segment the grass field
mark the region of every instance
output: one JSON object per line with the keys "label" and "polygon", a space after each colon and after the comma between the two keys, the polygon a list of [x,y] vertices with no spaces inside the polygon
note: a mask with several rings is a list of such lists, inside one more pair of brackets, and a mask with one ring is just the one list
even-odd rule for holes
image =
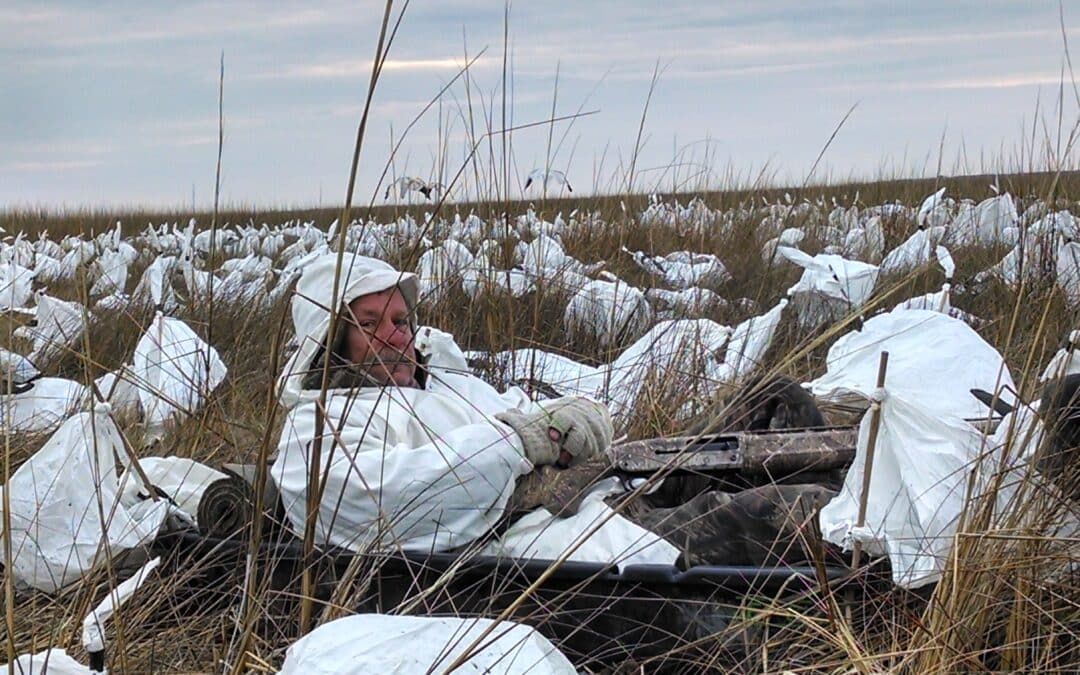
{"label": "grass field", "polygon": [[[867,571],[853,583],[866,593],[829,593],[819,587],[799,603],[747,596],[727,634],[755,644],[736,658],[721,640],[697,647],[686,673],[711,669],[747,672],[952,672],[991,669],[1021,672],[1073,670],[1080,661],[1080,594],[1075,573],[1079,544],[1047,539],[1047,524],[1067,506],[1029,493],[1008,530],[988,529],[975,503],[958,539],[944,579],[931,592],[914,594],[885,588]],[[1028,205],[1038,199],[1080,215],[1080,175],[1049,172],[800,187],[748,186],[699,194],[705,217],[663,225],[641,219],[648,195],[621,195],[516,203],[442,204],[435,220],[477,213],[494,233],[505,227],[498,214],[516,216],[531,208],[549,222],[559,214],[569,223],[562,236],[567,253],[643,289],[658,283],[634,264],[622,247],[660,255],[681,249],[717,255],[732,275],[711,289],[731,303],[705,315],[728,327],[773,306],[799,277],[800,269],[764,260],[761,247],[775,232],[761,226],[770,205],[807,201],[821,206],[781,224],[805,229],[804,251],[816,252],[833,206],[866,208],[895,201],[912,207],[941,186],[956,200],[990,198],[992,181]],[[246,589],[216,588],[222,602],[192,601],[184,587],[202,571],[190,566],[156,581],[120,617],[110,635],[110,664],[113,672],[272,672],[295,630],[295,615],[274,614],[283,596],[257,584]],[[291,329],[286,301],[257,314],[244,304],[211,306],[183,297],[177,314],[211,342],[229,368],[228,378],[204,407],[143,454],[187,456],[207,463],[256,462],[275,447],[282,419],[272,394]],[[994,281],[975,290],[974,275],[999,260],[1009,247],[958,249],[953,305],[986,320],[978,332],[1001,352],[1025,394],[1035,394],[1035,376],[1077,322],[1053,279],[1040,279],[1015,289]],[[496,350],[535,346],[593,364],[610,362],[635,336],[626,336],[609,346],[567,340],[561,317],[567,294],[557,287],[543,287],[517,300],[488,294],[475,300],[455,286],[421,311],[420,321],[452,332],[464,349]],[[79,656],[79,621],[92,602],[102,597],[114,574],[110,565],[56,596],[18,591],[0,636],[11,655],[58,645]],[[152,310],[96,311],[85,341],[40,367],[47,374],[85,382],[129,361],[136,341],[153,316]],[[213,218],[209,213],[24,210],[0,213],[0,225],[10,234],[22,232],[30,238],[100,233],[120,222],[126,236],[136,235],[148,223],[185,222],[194,216],[202,230]],[[832,324],[804,332],[787,315],[760,369],[807,379],[823,373],[826,348],[851,325]],[[699,374],[689,372],[659,385],[640,401],[625,432],[633,439],[675,433],[688,423],[679,414]],[[864,315],[913,296],[938,290],[945,279],[937,266],[927,265],[906,275],[881,278]],[[325,230],[340,213],[336,210],[265,211],[226,207],[217,217],[223,227],[308,221]],[[355,218],[384,223],[409,214],[421,221],[429,205],[406,207],[384,206],[352,213]],[[918,227],[911,217],[886,220],[886,251],[900,243]],[[15,436],[7,438],[12,472],[44,439]],[[343,602],[372,582],[371,567],[355,570],[333,597]],[[406,244],[389,252],[389,262],[413,270],[423,248]],[[48,288],[55,297],[83,300],[86,284],[78,282]],[[685,655],[672,654],[626,672],[647,672],[678,664]],[[318,605],[315,617],[321,621],[341,614],[342,606]],[[9,333],[18,319],[7,319],[7,345],[21,346]],[[503,246],[503,265],[511,264],[511,246]],[[692,194],[665,197],[686,205]],[[136,265],[129,276],[129,291],[141,271]],[[137,421],[125,426],[137,438]]]}
{"label": "grass field", "polygon": [[[552,119],[503,130],[514,104],[508,51],[503,51],[502,83],[484,92],[465,66],[414,120],[414,124],[439,103],[438,139],[430,174],[455,188],[455,201],[386,205],[382,192],[404,160],[393,151],[371,198],[352,193],[369,112],[397,28],[388,2],[361,117],[344,209],[231,204],[196,214],[186,209],[18,207],[0,211],[3,240],[87,241],[118,226],[139,252],[122,290],[130,293],[157,254],[141,234],[148,225],[222,231],[255,228],[295,245],[304,226],[326,233],[339,218],[361,229],[406,224],[378,241],[381,257],[402,270],[415,270],[425,251],[446,239],[454,218],[479,217],[497,269],[520,265],[514,246],[557,222],[566,254],[593,267],[589,277],[613,276],[638,290],[671,289],[636,263],[629,251],[658,255],[681,251],[716,255],[730,275],[702,285],[724,301],[684,315],[732,326],[777,306],[803,272],[762,249],[786,227],[803,230],[802,250],[814,255],[836,240],[837,222],[888,204],[905,207],[882,217],[886,253],[920,229],[915,213],[923,199],[944,187],[957,205],[1007,192],[1016,197],[1021,229],[1054,210],[1080,215],[1080,172],[1073,170],[1077,129],[1064,121],[1068,83],[1062,80],[1056,108],[1034,123],[1015,151],[980,163],[980,175],[967,175],[967,155],[913,177],[882,174],[858,181],[811,173],[801,184],[780,184],[767,167],[754,175],[709,165],[695,177],[678,178],[682,155],[661,173],[672,189],[650,189],[635,168],[660,67],[658,62],[633,149],[606,185],[594,174],[589,197],[508,199],[515,180],[513,134],[527,126],[549,133],[547,164],[567,170],[579,189],[587,180],[551,146],[555,128],[573,127],[574,115]],[[644,659],[629,659],[598,639],[577,655],[584,673],[714,672],[829,673],[1080,672],[1080,538],[1059,535],[1060,522],[1077,522],[1077,503],[1028,480],[1008,488],[1016,497],[995,513],[995,490],[966,504],[939,582],[913,592],[892,586],[880,560],[829,583],[823,556],[815,561],[813,579],[795,588],[713,596],[693,641],[679,640]],[[248,528],[238,554],[227,561],[170,544],[165,565],[114,618],[107,631],[109,672],[277,672],[287,647],[306,629],[342,616],[392,586],[386,552],[370,551],[335,571],[329,556],[318,552],[305,562],[321,582],[313,594],[283,553],[258,548],[279,534]],[[271,463],[284,424],[274,388],[294,337],[288,294],[269,301],[210,300],[188,290],[175,273],[176,316],[216,349],[229,374],[200,407],[151,444],[139,415],[116,416],[126,438],[139,457],[178,456],[211,465]],[[980,319],[978,334],[1001,353],[1025,401],[1039,398],[1038,374],[1080,321],[1051,269],[1040,269],[1016,286],[978,276],[1010,253],[1011,243],[950,247],[958,267],[952,281],[952,305]],[[609,338],[569,336],[563,314],[573,290],[549,277],[519,298],[487,291],[471,296],[458,278],[418,309],[418,321],[451,332],[463,349],[490,352],[534,346],[594,366],[610,363],[648,327],[640,326]],[[0,662],[51,647],[64,649],[85,664],[81,620],[139,562],[144,551],[107,560],[81,580],[53,594],[17,588],[9,571],[11,532],[6,532],[0,580],[4,593]],[[45,375],[88,383],[131,362],[138,341],[156,316],[153,306],[136,301],[99,309],[89,291],[99,272],[92,263],[77,265],[71,279],[47,286],[48,295],[87,306],[88,327],[79,340],[36,364]],[[786,309],[775,337],[754,372],[809,380],[823,374],[828,348],[863,320],[906,299],[940,290],[947,278],[932,260],[901,273],[882,274],[867,302],[813,327],[799,326],[794,309]],[[512,618],[543,626],[604,620],[614,598],[594,597],[596,584],[565,583],[538,599],[495,574],[471,588],[469,598],[447,591],[465,573],[456,568],[442,578],[425,577],[423,590],[384,601],[380,611],[406,614],[447,613],[467,601],[498,617],[509,600],[521,600]],[[650,379],[615,433],[633,439],[673,436],[696,421],[691,413],[717,402],[700,397],[704,374],[693,363]],[[46,435],[14,434],[3,431],[3,483],[46,442]],[[19,313],[1,313],[0,346],[25,355],[30,346],[14,332],[29,319]],[[225,73],[222,53],[216,188],[221,185]],[[191,263],[213,273],[234,253],[216,248]],[[634,619],[664,635],[669,618],[639,607]],[[854,422],[859,415],[833,407],[825,411],[831,423]],[[484,376],[500,381],[505,375],[491,364],[479,364]],[[274,278],[282,278],[282,247],[271,258]],[[598,602],[584,616],[569,610],[590,598]],[[1002,492],[1005,472],[985,479]],[[722,410],[735,386],[718,391]],[[451,125],[463,146],[451,149]],[[821,551],[819,531],[806,536]]]}

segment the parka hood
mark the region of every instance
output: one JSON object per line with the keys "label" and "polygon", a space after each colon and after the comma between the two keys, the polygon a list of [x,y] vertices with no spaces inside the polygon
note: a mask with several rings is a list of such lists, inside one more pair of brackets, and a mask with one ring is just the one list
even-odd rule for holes
{"label": "parka hood", "polygon": [[414,274],[396,270],[386,262],[373,258],[346,253],[342,261],[337,298],[331,297],[337,266],[337,253],[330,253],[318,257],[305,266],[299,279],[292,299],[291,310],[295,333],[299,347],[286,364],[278,382],[279,401],[287,409],[318,397],[319,391],[303,390],[303,377],[324,345],[330,322],[330,309],[350,303],[359,296],[385,291],[395,287],[399,288],[410,311],[415,310],[419,293],[419,282]]}

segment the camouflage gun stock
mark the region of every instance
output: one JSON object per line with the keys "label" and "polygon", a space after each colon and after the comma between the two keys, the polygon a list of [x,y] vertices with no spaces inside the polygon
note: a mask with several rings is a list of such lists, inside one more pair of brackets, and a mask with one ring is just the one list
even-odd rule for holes
{"label": "camouflage gun stock", "polygon": [[858,427],[826,427],[811,429],[743,432],[696,437],[675,437],[630,441],[610,448],[614,470],[627,474],[646,475],[665,470],[680,472],[709,473],[738,471],[747,473],[788,474],[800,471],[825,471],[846,466],[854,459],[857,442]]}

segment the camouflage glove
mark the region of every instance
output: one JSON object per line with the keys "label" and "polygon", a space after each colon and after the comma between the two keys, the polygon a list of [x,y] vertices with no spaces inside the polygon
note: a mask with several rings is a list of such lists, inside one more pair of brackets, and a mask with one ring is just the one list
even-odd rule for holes
{"label": "camouflage glove", "polygon": [[496,418],[511,426],[521,438],[526,456],[535,466],[554,465],[563,468],[584,462],[603,453],[611,444],[614,432],[609,411],[601,403],[582,397],[565,397],[537,404],[540,410],[532,413],[524,413],[514,409],[497,414]]}
{"label": "camouflage glove", "polygon": [[553,466],[538,466],[530,473],[519,478],[510,501],[507,506],[507,512],[519,515],[533,510],[538,507],[544,507],[555,516],[564,517],[575,515],[579,508],[584,497],[597,482],[610,474],[612,463],[606,452],[596,457],[564,470],[557,469]]}

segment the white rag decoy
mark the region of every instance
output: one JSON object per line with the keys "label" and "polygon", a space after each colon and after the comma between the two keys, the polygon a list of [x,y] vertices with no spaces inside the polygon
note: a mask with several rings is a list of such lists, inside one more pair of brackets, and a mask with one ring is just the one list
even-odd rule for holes
{"label": "white rag decoy", "polygon": [[1056,277],[1057,283],[1064,293],[1067,305],[1074,311],[1080,307],[1080,242],[1070,241],[1062,244],[1058,249],[1056,256]]}
{"label": "white rag decoy", "polygon": [[549,222],[537,216],[534,210],[530,207],[526,214],[518,217],[515,222],[515,232],[518,237],[525,239],[546,236],[555,240],[561,242],[561,234],[565,225],[565,221]]}
{"label": "white rag decoy", "polygon": [[32,270],[13,262],[0,263],[0,311],[9,310],[25,307],[30,299],[32,291],[31,287],[35,273]]}
{"label": "white rag decoy", "polygon": [[520,241],[515,253],[520,256],[522,269],[531,275],[551,282],[575,286],[572,276],[586,276],[598,272],[604,265],[603,261],[587,265],[567,254],[559,241],[549,236],[542,234],[527,245]]}
{"label": "white rag decoy", "polygon": [[148,438],[159,437],[168,422],[181,416],[191,414],[200,407],[205,399],[225,378],[227,369],[214,348],[208,345],[183,321],[163,316],[159,311],[137,345],[134,353],[132,370],[144,412]]}
{"label": "white rag decoy", "polygon": [[176,308],[177,304],[172,284],[170,280],[173,268],[176,261],[175,257],[163,255],[156,258],[144,271],[142,276],[132,293],[133,301],[161,309],[167,314],[171,314]]}
{"label": "white rag decoy", "polygon": [[[1077,239],[1077,229],[1073,218],[1068,211],[1060,211],[1045,216],[1027,228],[1021,241],[998,263],[975,277],[975,283],[981,283],[992,277],[999,278],[1014,289],[1023,279],[1030,280],[1046,277],[1064,279],[1066,292],[1071,285],[1069,267],[1072,261],[1072,247],[1068,245]],[[1062,253],[1066,259],[1061,260]]]}
{"label": "white rag decoy", "polygon": [[925,228],[919,228],[906,240],[886,255],[881,264],[880,268],[881,274],[906,274],[916,268],[929,262],[932,258],[936,248],[943,238],[945,233],[945,228],[940,226]]}
{"label": "white rag decoy", "polygon": [[278,256],[278,260],[286,265],[295,258],[301,257],[307,253],[307,244],[302,238],[297,240],[285,246],[280,252]]}
{"label": "white rag decoy", "polygon": [[612,347],[619,342],[635,339],[647,330],[652,321],[652,310],[643,292],[639,289],[623,281],[588,280],[570,299],[564,312],[564,324],[570,344],[581,338],[596,340],[602,348]]}
{"label": "white rag decoy", "polygon": [[662,319],[697,318],[723,308],[729,303],[712,290],[695,286],[675,291],[658,288],[650,288],[645,291],[646,297],[653,303],[657,318]]}
{"label": "white rag decoy", "polygon": [[945,246],[936,246],[935,256],[945,275],[946,280],[940,291],[911,298],[896,305],[893,310],[906,309],[918,309],[934,311],[946,314],[954,318],[958,318],[975,327],[981,324],[982,320],[958,309],[952,307],[951,300],[952,281],[955,274],[956,267],[951,254]]}
{"label": "white rag decoy", "polygon": [[680,319],[660,321],[615,358],[605,372],[604,399],[616,416],[628,414],[632,411],[640,394],[647,389],[655,390],[667,384],[698,390],[684,392],[697,400],[712,398],[714,380],[708,377],[702,378],[694,375],[714,371],[733,330],[708,319]]}
{"label": "white rag decoy", "polygon": [[33,245],[26,239],[24,234],[20,231],[16,236],[14,241],[10,244],[3,243],[3,250],[0,254],[0,262],[12,262],[26,268],[32,268],[34,264],[36,253]]}
{"label": "white rag decoy", "polygon": [[778,243],[781,245],[793,247],[797,248],[800,243],[805,239],[806,235],[803,229],[799,228],[790,227],[783,230],[777,238]]}
{"label": "white rag decoy", "polygon": [[63,378],[39,377],[10,395],[0,395],[0,428],[8,429],[14,432],[37,433],[50,431],[70,417],[84,403],[86,390],[82,384]]}
{"label": "white rag decoy", "polygon": [[39,284],[47,286],[63,280],[67,276],[61,261],[48,255],[40,254],[36,259],[33,271],[34,280]]}
{"label": "white rag decoy", "polygon": [[135,385],[135,376],[132,371],[132,367],[125,364],[115,371],[106,373],[95,379],[94,384],[99,395],[111,405],[114,414],[130,415],[141,418],[142,410],[139,389]]}
{"label": "white rag decoy", "polygon": [[43,446],[19,467],[4,487],[10,502],[10,532],[13,557],[9,571],[21,582],[47,593],[56,592],[106,563],[105,550],[112,555],[147,544],[156,536],[169,508],[167,500],[151,501],[149,507],[137,514],[120,503],[121,486],[115,458],[124,454],[123,438],[111,417],[109,404],[97,403],[92,410],[68,417]]}
{"label": "white rag decoy", "polygon": [[500,269],[490,260],[497,254],[498,242],[486,239],[482,244],[471,265],[462,272],[462,286],[466,293],[475,300],[486,292],[520,297],[533,290],[534,286],[533,279],[527,272],[515,269],[506,270]]}
{"label": "white rag decoy", "polygon": [[830,213],[827,221],[829,226],[842,234],[857,226],[859,221],[859,210],[857,206],[851,206],[847,208],[837,205],[833,209]]}
{"label": "white rag decoy", "polygon": [[14,332],[16,336],[32,340],[32,347],[29,357],[34,362],[43,363],[56,356],[80,337],[85,327],[84,307],[78,303],[62,300],[46,295],[42,290],[35,294],[37,306],[36,316],[32,325],[21,326]]}
{"label": "white rag decoy", "polygon": [[204,254],[208,254],[212,247],[220,253],[239,240],[239,236],[233,229],[218,228],[205,230],[195,235],[192,241],[192,245],[194,250]]}
{"label": "white rag decoy", "polygon": [[1073,330],[1069,334],[1063,346],[1055,353],[1037,380],[1041,383],[1057,378],[1080,373],[1080,330]]}
{"label": "white rag decoy", "polygon": [[18,675],[102,675],[103,671],[93,670],[77,661],[62,648],[50,648],[31,654],[22,654],[9,664],[0,665],[0,672],[9,672],[10,667]]}
{"label": "white rag decoy", "polygon": [[92,610],[84,618],[82,624],[82,643],[88,654],[92,672],[103,672],[105,667],[105,651],[106,645],[105,626],[119,607],[128,601],[137,590],[150,576],[153,571],[160,563],[160,557],[155,557],[144,564],[131,577],[120,583]]}
{"label": "white rag decoy", "polygon": [[485,231],[485,226],[483,220],[474,213],[470,213],[463,221],[459,214],[455,214],[454,220],[449,232],[448,238],[461,242],[469,246],[480,246],[482,242],[486,239],[488,235]]}
{"label": "white rag decoy", "polygon": [[482,365],[491,370],[503,389],[517,385],[535,397],[552,398],[567,395],[597,397],[603,386],[605,366],[599,368],[581,363],[569,357],[535,348],[522,348],[514,350],[495,353],[472,351],[464,353],[468,362]]}
{"label": "white rag decoy", "polygon": [[56,242],[48,238],[48,231],[42,231],[39,235],[37,240],[33,245],[35,252],[37,256],[47,256],[56,259],[62,258],[64,254],[63,248]]}
{"label": "white rag decoy", "polygon": [[787,259],[805,269],[798,282],[788,290],[788,295],[795,299],[800,325],[804,328],[814,328],[828,321],[860,308],[869,297],[878,278],[879,268],[870,264],[849,260],[837,255],[821,254],[812,257],[805,253],[788,247],[779,247],[778,252]]}
{"label": "white rag decoy", "polygon": [[273,308],[277,307],[278,303],[282,301],[291,290],[295,282],[299,277],[301,273],[298,269],[297,270],[282,271],[278,276],[276,281],[268,289],[264,297],[262,306],[264,311],[268,311]]}
{"label": "white rag decoy", "polygon": [[1011,195],[1007,192],[987,199],[976,205],[962,205],[953,222],[947,227],[946,238],[949,243],[957,247],[972,245],[990,246],[1007,242],[1010,230],[1016,226],[1019,221],[1016,205]]}
{"label": "white rag decoy", "polygon": [[119,292],[115,292],[101,297],[93,304],[94,311],[106,313],[115,313],[124,311],[129,305],[132,297],[125,293]]}
{"label": "white rag decoy", "polygon": [[764,314],[752,317],[738,324],[732,329],[723,360],[707,371],[708,380],[718,383],[734,383],[742,380],[761,364],[765,354],[771,344],[785,308],[790,302],[783,297],[777,304]]}
{"label": "white rag decoy", "polygon": [[933,222],[941,219],[941,211],[946,203],[945,193],[947,189],[943,187],[931,195],[925,198],[918,209],[916,217],[916,223],[921,226],[929,224],[934,225],[941,225],[945,223]]}
{"label": "white rag decoy", "polygon": [[187,301],[192,304],[210,301],[212,286],[214,293],[213,301],[217,301],[220,290],[221,282],[213,278],[212,273],[196,268],[192,259],[187,256],[183,256],[177,262],[188,293]]}
{"label": "white rag decoy", "polygon": [[244,282],[249,282],[264,279],[273,267],[272,261],[268,258],[256,255],[248,255],[241,258],[232,258],[224,261],[218,271],[227,276],[234,272],[239,272]]}
{"label": "white rag decoy", "polygon": [[20,393],[29,389],[28,385],[41,376],[41,372],[36,368],[32,362],[23,355],[0,348],[0,394],[15,393]]}
{"label": "white rag decoy", "polygon": [[[637,264],[652,275],[661,277],[668,286],[680,290],[702,285],[716,285],[726,282],[731,276],[721,261],[715,255],[682,251],[676,251],[663,256],[650,256],[641,251],[630,252]],[[624,246],[623,251],[629,252]]]}
{"label": "white rag decoy", "polygon": [[420,257],[417,267],[421,298],[426,301],[437,302],[461,279],[463,272],[473,264],[473,256],[465,246],[455,241],[448,239],[439,246],[427,251]]}
{"label": "white rag decoy", "polygon": [[851,228],[845,237],[843,245],[843,255],[849,258],[875,264],[880,262],[884,254],[885,240],[882,216],[873,214],[862,226]]}
{"label": "white rag decoy", "polygon": [[97,277],[90,290],[90,295],[96,297],[125,291],[128,273],[128,267],[131,263],[128,255],[119,251],[110,249],[102,252],[94,262],[93,267]]}
{"label": "white rag decoy", "polygon": [[268,258],[273,259],[278,256],[285,246],[285,239],[283,235],[279,233],[275,234],[268,233],[262,240],[261,246],[258,252],[262,255]]}

